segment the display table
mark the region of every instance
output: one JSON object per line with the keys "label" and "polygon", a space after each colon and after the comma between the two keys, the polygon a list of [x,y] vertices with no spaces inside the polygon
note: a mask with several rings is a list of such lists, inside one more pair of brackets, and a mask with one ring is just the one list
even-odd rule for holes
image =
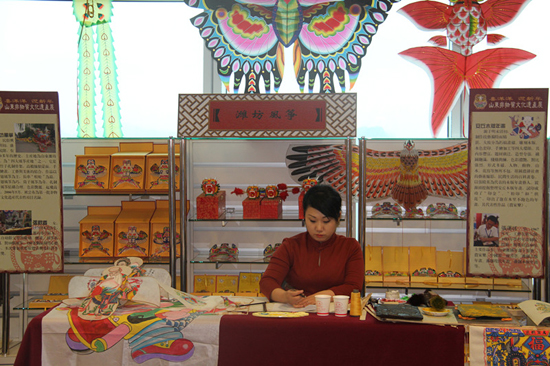
{"label": "display table", "polygon": [[[307,317],[286,319],[260,318],[249,315],[245,316],[226,315],[221,319],[218,366],[273,365],[331,365],[393,365],[422,366],[439,363],[449,366],[464,366],[464,327],[401,323],[392,323],[380,322],[369,315],[364,322],[355,317],[338,318],[332,314],[327,317],[322,317],[312,314]],[[442,362],[431,362],[439,359]]]}
{"label": "display table", "polygon": [[[218,366],[273,365],[395,365],[424,366],[428,360],[443,360],[446,366],[464,366],[464,328],[460,326],[448,326],[417,324],[380,322],[368,315],[364,322],[354,317],[337,318],[332,314],[327,317],[320,317],[313,313],[306,317],[282,319],[256,317],[251,314],[222,316],[219,328],[219,349]],[[42,320],[48,312],[44,312],[30,321],[14,365],[19,366],[38,366],[42,364]],[[149,360],[146,365],[170,365],[175,364],[160,360]],[[79,359],[84,358],[89,359],[95,355],[78,355]],[[180,364],[193,364],[191,359]],[[67,347],[61,341],[58,347]],[[137,364],[130,359],[128,364]],[[102,354],[97,352],[98,360]]]}

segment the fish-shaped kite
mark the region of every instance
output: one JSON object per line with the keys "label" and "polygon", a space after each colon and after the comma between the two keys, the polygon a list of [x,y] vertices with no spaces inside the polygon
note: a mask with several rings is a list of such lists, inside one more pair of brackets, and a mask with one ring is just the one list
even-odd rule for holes
{"label": "fish-shaped kite", "polygon": [[[512,68],[535,57],[532,53],[523,50],[511,48],[501,48],[489,49],[473,54],[473,47],[485,39],[492,45],[504,40],[504,36],[497,34],[487,34],[488,30],[504,26],[510,23],[530,0],[488,0],[483,2],[474,0],[451,0],[452,6],[435,1],[424,0],[406,5],[399,10],[407,16],[422,30],[446,30],[448,40],[460,48],[460,52],[438,47],[416,47],[404,51],[399,54],[421,63],[428,68],[433,82],[434,92],[431,121],[433,134],[436,135],[460,94],[463,88],[493,88],[504,75]],[[445,46],[447,42],[444,36],[436,36],[429,40],[439,46]]]}

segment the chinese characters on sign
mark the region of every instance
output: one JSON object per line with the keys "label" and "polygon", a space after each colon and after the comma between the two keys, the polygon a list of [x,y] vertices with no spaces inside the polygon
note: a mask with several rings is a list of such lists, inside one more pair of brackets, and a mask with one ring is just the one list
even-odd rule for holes
{"label": "chinese characters on sign", "polygon": [[210,120],[209,129],[214,130],[322,130],[326,129],[325,118],[326,101],[322,100],[289,101],[285,100],[281,101],[218,101],[214,100],[210,102]]}
{"label": "chinese characters on sign", "polygon": [[544,215],[546,195],[547,117],[548,89],[472,89],[470,102],[468,226],[468,272],[473,275],[536,278],[544,276],[546,225]]}
{"label": "chinese characters on sign", "polygon": [[207,137],[224,138],[344,138],[357,136],[357,93],[297,94],[268,94],[179,94],[178,107],[178,137],[187,138]]}
{"label": "chinese characters on sign", "polygon": [[8,92],[0,92],[0,271],[14,273],[53,272],[62,272],[63,266],[62,225],[59,120],[58,93]]}

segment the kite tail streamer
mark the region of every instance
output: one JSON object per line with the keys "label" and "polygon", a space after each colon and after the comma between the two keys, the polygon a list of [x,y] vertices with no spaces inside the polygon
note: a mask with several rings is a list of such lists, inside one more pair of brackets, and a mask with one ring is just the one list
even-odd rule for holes
{"label": "kite tail streamer", "polygon": [[78,119],[77,136],[83,138],[91,138],[95,137],[95,88],[94,84],[95,64],[95,56],[93,34],[93,29],[84,26],[79,28],[81,35],[79,46],[78,97]]}
{"label": "kite tail streamer", "polygon": [[99,57],[100,77],[100,81],[103,107],[104,131],[104,137],[111,138],[118,138],[123,137],[121,126],[117,74],[112,35],[109,23],[97,24],[97,36]]}

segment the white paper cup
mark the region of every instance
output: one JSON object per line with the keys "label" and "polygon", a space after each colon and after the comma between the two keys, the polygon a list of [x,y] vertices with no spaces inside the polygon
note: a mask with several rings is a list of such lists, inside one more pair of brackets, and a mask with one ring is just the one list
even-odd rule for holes
{"label": "white paper cup", "polygon": [[345,317],[347,316],[349,300],[349,296],[343,295],[335,295],[337,296],[333,296],[335,312],[335,316],[338,317]]}
{"label": "white paper cup", "polygon": [[320,316],[328,316],[329,312],[331,297],[330,295],[315,295],[316,303],[317,315]]}

